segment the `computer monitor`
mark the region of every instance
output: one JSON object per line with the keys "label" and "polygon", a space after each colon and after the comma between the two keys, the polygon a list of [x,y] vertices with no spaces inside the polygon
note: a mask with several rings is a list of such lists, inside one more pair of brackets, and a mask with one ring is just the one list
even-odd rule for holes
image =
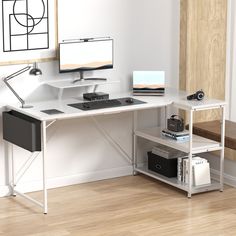
{"label": "computer monitor", "polygon": [[[73,72],[80,72],[81,79],[83,79],[83,72],[86,71],[98,70],[109,69],[113,68],[113,39],[94,40],[90,40],[84,40],[64,42],[59,44],[59,69],[60,73]],[[94,79],[100,79],[98,78],[86,78],[91,80]]]}
{"label": "computer monitor", "polygon": [[134,71],[133,74],[133,94],[136,95],[164,95],[165,91],[165,72],[163,71]]}

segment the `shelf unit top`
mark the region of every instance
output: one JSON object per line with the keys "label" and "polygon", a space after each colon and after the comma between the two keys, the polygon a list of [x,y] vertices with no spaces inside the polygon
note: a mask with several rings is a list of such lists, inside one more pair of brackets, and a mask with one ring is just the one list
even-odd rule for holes
{"label": "shelf unit top", "polygon": [[[138,136],[154,142],[156,142],[164,145],[169,146],[186,153],[189,153],[189,141],[177,141],[171,138],[163,136],[161,132],[163,128],[159,127],[150,127],[152,128],[148,128],[141,130],[136,130],[135,133]],[[222,148],[218,142],[208,139],[195,135],[193,135],[192,148],[192,154],[202,153],[205,152],[212,151],[221,150]]]}
{"label": "shelf unit top", "polygon": [[173,105],[178,108],[186,110],[196,110],[196,111],[212,109],[217,108],[219,108],[223,106],[226,106],[226,102],[221,100],[213,99],[206,98],[200,101],[196,100],[188,100],[187,101],[186,96],[181,97],[181,95],[179,98],[173,101]]}
{"label": "shelf unit top", "polygon": [[46,84],[52,87],[60,89],[73,88],[80,87],[84,87],[100,85],[104,85],[108,84],[119,83],[119,81],[117,80],[113,81],[109,80],[105,81],[95,81],[90,80],[78,81],[75,83],[73,83],[73,80],[69,79],[71,80],[66,79],[68,80],[61,80],[49,81],[45,81],[44,84]]}

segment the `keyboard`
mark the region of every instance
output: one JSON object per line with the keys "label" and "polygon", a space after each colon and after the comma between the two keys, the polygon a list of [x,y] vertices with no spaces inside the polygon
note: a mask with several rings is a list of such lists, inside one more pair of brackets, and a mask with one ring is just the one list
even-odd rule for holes
{"label": "keyboard", "polygon": [[108,100],[103,100],[88,102],[83,103],[83,107],[86,108],[91,109],[89,110],[98,109],[107,108],[111,107],[120,106],[121,104],[121,102],[119,100],[115,99],[112,99]]}
{"label": "keyboard", "polygon": [[78,103],[73,104],[69,104],[67,105],[84,111],[86,111],[100,109],[117,107],[124,106],[129,106],[141,104],[144,104],[145,102],[135,99],[128,97],[124,98],[114,99],[100,100],[88,102]]}

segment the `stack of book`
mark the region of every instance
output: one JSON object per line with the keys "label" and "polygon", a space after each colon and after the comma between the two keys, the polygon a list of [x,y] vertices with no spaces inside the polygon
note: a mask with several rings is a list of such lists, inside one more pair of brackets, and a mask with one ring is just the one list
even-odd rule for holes
{"label": "stack of book", "polygon": [[[192,174],[193,172],[192,178],[192,182],[194,186],[198,186],[210,184],[211,183],[210,172],[210,168],[209,164],[207,160],[198,156],[193,156],[192,159]],[[180,157],[178,158],[177,167],[177,177],[178,181],[188,184],[189,180],[189,160],[187,156],[185,157]]]}
{"label": "stack of book", "polygon": [[171,131],[167,129],[163,129],[162,131],[162,135],[163,135],[167,137],[171,138],[178,141],[188,141],[189,139],[189,131],[186,130],[181,132],[177,132]]}

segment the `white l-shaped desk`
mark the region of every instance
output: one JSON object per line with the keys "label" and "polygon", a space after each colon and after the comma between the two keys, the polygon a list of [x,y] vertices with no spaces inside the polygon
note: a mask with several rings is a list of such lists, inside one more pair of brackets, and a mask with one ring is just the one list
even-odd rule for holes
{"label": "white l-shaped desk", "polygon": [[[43,208],[45,215],[48,211],[47,194],[47,185],[46,162],[47,162],[46,153],[47,149],[46,144],[46,136],[47,128],[55,122],[59,120],[68,119],[75,119],[85,117],[91,117],[99,115],[103,115],[114,114],[124,112],[133,112],[134,121],[133,130],[133,154],[132,156],[134,172],[138,172],[143,173],[143,169],[139,171],[137,167],[136,158],[136,141],[137,137],[136,133],[137,127],[137,112],[140,110],[161,108],[165,108],[170,105],[172,105],[178,108],[186,110],[190,112],[189,121],[190,141],[186,144],[189,149],[189,158],[191,159],[194,152],[194,147],[192,141],[193,112],[196,110],[206,110],[216,108],[222,109],[221,131],[222,137],[220,144],[213,143],[209,150],[209,146],[204,149],[206,151],[221,150],[221,168],[220,185],[216,187],[223,191],[223,172],[224,150],[224,138],[225,110],[226,103],[223,101],[212,99],[205,99],[202,101],[187,101],[185,92],[173,92],[169,91],[163,96],[137,96],[134,98],[146,102],[142,104],[108,108],[88,111],[84,111],[68,106],[68,104],[83,102],[83,100],[76,99],[56,100],[32,103],[33,108],[27,109],[20,108],[19,105],[7,105],[5,109],[15,111],[38,120],[41,124],[41,150],[42,154],[43,190],[43,204],[25,194],[17,190],[16,185],[19,180],[33,161],[38,156],[33,153],[31,158],[28,159],[21,169],[19,178],[17,179],[14,171],[13,144],[7,141],[7,150],[12,150],[11,155],[11,167],[12,177],[10,185],[14,197],[17,194],[25,198]],[[61,114],[48,115],[40,111],[48,109],[56,109],[62,112]],[[190,183],[187,190],[189,198],[193,192]],[[126,94],[124,95],[119,95],[113,97],[118,98],[130,96]],[[165,144],[165,139],[161,140],[162,144]],[[188,150],[182,148],[183,152]],[[166,113],[165,118],[166,120]]]}

